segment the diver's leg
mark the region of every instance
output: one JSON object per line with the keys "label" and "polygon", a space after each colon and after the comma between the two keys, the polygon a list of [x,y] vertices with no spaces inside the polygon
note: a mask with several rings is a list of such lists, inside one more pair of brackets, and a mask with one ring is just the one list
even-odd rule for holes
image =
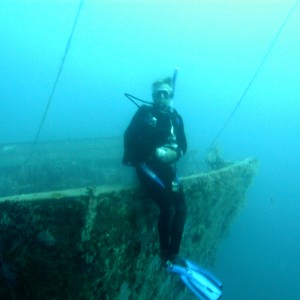
{"label": "diver's leg", "polygon": [[163,196],[165,197],[153,197],[154,200],[158,206],[160,210],[160,213],[158,223],[158,229],[161,252],[161,255],[162,259],[166,260],[170,258],[170,247],[171,227],[172,221],[174,217],[175,211],[174,207],[167,204],[165,200],[166,200],[167,196]]}
{"label": "diver's leg", "polygon": [[158,230],[160,246],[161,256],[164,260],[169,258],[170,249],[171,224],[175,213],[175,209],[173,204],[172,193],[168,188],[164,187],[155,180],[141,169],[137,169],[137,174],[141,182],[145,187],[147,191],[151,197],[160,209],[160,213],[158,221]]}
{"label": "diver's leg", "polygon": [[185,198],[183,191],[181,184],[178,192],[173,192],[173,196],[175,209],[175,214],[173,220],[172,220],[170,236],[170,245],[169,249],[171,257],[172,256],[178,256],[179,254],[182,237],[185,223],[187,214],[187,208]]}

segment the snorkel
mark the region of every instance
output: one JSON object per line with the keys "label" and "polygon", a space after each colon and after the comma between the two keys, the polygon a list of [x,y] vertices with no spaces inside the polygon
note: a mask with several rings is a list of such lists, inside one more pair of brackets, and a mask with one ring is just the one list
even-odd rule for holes
{"label": "snorkel", "polygon": [[175,89],[177,76],[179,69],[176,67],[173,73],[172,82],[172,86],[173,90],[172,94],[172,98],[174,98]]}

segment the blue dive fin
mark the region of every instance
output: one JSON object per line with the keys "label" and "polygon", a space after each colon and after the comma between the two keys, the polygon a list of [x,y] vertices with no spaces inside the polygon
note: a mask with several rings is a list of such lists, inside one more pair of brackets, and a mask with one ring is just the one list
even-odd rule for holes
{"label": "blue dive fin", "polygon": [[185,284],[199,299],[204,300],[218,300],[222,295],[222,282],[219,280],[206,270],[200,267],[188,260],[183,260],[186,266],[174,264],[170,262],[167,263],[167,270],[171,272],[179,275],[181,279]]}

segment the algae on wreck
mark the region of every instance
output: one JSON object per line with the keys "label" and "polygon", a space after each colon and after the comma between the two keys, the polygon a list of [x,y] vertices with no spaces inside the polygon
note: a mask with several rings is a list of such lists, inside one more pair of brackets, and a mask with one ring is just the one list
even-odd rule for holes
{"label": "algae on wreck", "polygon": [[[98,187],[59,191],[59,197],[53,192],[29,195],[19,195],[0,198],[0,246],[1,253],[0,296],[4,299],[65,299],[183,299],[191,296],[190,292],[185,290],[176,276],[170,276],[160,265],[158,240],[156,228],[158,209],[146,195],[141,187]],[[257,168],[257,160],[247,159],[216,171],[186,177],[182,179],[188,206],[188,214],[182,244],[181,254],[207,267],[213,264],[218,243],[245,202],[246,194]],[[11,273],[3,272],[10,266]],[[15,284],[9,284],[12,277]]]}

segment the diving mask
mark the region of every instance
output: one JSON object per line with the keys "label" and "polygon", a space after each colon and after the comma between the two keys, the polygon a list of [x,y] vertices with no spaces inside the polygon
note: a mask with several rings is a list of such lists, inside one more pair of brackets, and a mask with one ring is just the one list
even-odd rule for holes
{"label": "diving mask", "polygon": [[171,95],[172,97],[171,91],[166,89],[158,89],[160,90],[156,90],[153,94],[154,99],[167,99],[172,98]]}

